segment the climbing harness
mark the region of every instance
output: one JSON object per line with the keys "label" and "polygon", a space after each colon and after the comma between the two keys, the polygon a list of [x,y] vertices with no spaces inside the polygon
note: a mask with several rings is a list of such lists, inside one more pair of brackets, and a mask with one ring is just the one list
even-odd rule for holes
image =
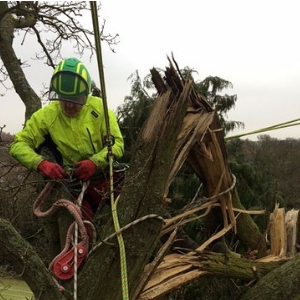
{"label": "climbing harness", "polygon": [[120,253],[121,273],[122,295],[124,300],[129,299],[128,284],[127,272],[126,255],[124,242],[120,230],[120,225],[118,220],[117,209],[117,200],[114,200],[113,173],[113,152],[112,154],[113,139],[110,133],[108,110],[106,95],[103,66],[102,57],[101,42],[99,26],[98,22],[97,5],[97,1],[90,1],[91,12],[92,16],[94,32],[96,51],[98,66],[102,95],[106,128],[107,133],[106,138],[106,145],[108,152],[109,167],[110,179],[110,194],[112,214],[115,231],[118,232],[117,237],[119,248]]}

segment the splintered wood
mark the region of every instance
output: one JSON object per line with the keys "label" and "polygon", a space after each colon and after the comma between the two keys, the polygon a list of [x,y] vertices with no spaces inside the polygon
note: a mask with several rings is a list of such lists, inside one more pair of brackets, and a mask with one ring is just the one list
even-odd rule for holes
{"label": "splintered wood", "polygon": [[294,256],[296,253],[297,239],[298,217],[299,210],[292,209],[286,213],[285,221],[287,238],[287,256]]}
{"label": "splintered wood", "polygon": [[258,260],[261,262],[266,262],[283,259],[287,259],[293,257],[296,253],[296,249],[297,245],[296,243],[297,233],[297,229],[299,210],[292,209],[292,210],[285,212],[285,208],[279,208],[279,204],[276,204],[274,211],[270,214],[269,221],[270,252],[269,255]]}
{"label": "splintered wood", "polygon": [[270,215],[270,241],[271,247],[270,252],[270,256],[274,256],[280,258],[288,256],[294,256],[296,252],[296,240],[297,232],[298,210],[291,210],[286,213],[284,208],[279,208],[279,205],[277,204],[274,210]]}

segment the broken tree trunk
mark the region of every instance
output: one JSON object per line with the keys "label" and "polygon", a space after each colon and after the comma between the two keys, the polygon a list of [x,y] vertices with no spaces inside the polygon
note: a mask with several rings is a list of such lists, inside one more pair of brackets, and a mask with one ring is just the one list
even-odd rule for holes
{"label": "broken tree trunk", "polygon": [[[206,209],[209,211],[213,208],[215,203],[218,202],[222,213],[224,229],[212,237],[211,241],[220,237],[228,231],[233,230],[242,239],[242,243],[252,249],[257,249],[260,255],[265,254],[266,250],[264,239],[256,225],[248,214],[241,213],[234,215],[233,198],[237,208],[241,211],[244,209],[240,202],[235,189],[233,177],[228,167],[226,151],[224,141],[224,135],[216,114],[201,95],[196,95],[192,88],[186,99],[188,105],[180,132],[178,136],[173,158],[174,159],[163,196],[166,198],[168,194],[168,190],[172,181],[183,164],[187,160],[195,172],[200,178],[204,184],[207,192],[207,196],[215,201]],[[180,94],[190,82],[179,78],[178,74],[170,62],[170,66],[165,73],[165,84],[163,80],[155,69],[151,69],[152,79],[160,95],[164,94],[171,88],[176,94]],[[199,270],[190,270],[188,266],[181,268],[176,268],[177,261],[174,266],[181,280],[173,280],[173,284],[168,287],[165,284],[165,292],[177,287],[195,278],[200,275]],[[161,279],[160,275],[154,270],[161,265],[158,262],[156,266],[151,264],[152,271],[146,270],[144,276],[149,276],[151,282]],[[181,226],[182,216],[178,218],[177,224],[172,222],[172,227]],[[154,299],[160,296],[145,296],[146,289],[141,297],[146,297],[148,299]],[[205,247],[199,247],[199,251],[205,250]],[[247,230],[243,233],[239,233],[240,230]],[[194,214],[195,210],[195,206],[191,210]],[[236,222],[236,218],[241,220],[242,221]],[[153,274],[152,277],[147,274]],[[165,231],[169,230],[165,227]]]}
{"label": "broken tree trunk", "polygon": [[[227,155],[224,138],[224,133],[217,114],[210,106],[202,95],[196,95],[193,89],[186,100],[188,104],[187,111],[178,137],[174,155],[174,162],[169,176],[167,188],[164,196],[167,197],[168,189],[171,183],[178,171],[185,161],[189,164],[202,181],[206,191],[208,199],[212,197],[221,203],[221,219],[212,231],[213,233],[220,224],[226,228],[231,223],[234,231],[244,246],[252,250],[258,250],[258,255],[263,257],[266,253],[266,246],[265,241],[257,226],[248,214],[242,214],[235,216],[232,211],[233,206],[243,210],[244,208],[240,201],[235,188],[233,174],[231,174],[227,160]],[[180,74],[179,70],[176,71],[170,61],[170,67],[166,69],[165,76],[165,80],[172,89],[178,93],[183,89],[185,82],[178,74]],[[157,71],[151,69],[152,79],[159,93],[164,93],[167,89]],[[198,205],[196,200],[193,206]],[[216,211],[214,214],[218,215]]]}

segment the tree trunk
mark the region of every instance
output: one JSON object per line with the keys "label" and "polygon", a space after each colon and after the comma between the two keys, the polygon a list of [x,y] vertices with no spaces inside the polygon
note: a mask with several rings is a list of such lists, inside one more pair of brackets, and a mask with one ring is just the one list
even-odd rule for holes
{"label": "tree trunk", "polygon": [[18,19],[12,16],[9,12],[7,1],[0,1],[0,56],[16,91],[25,105],[26,110],[25,115],[25,121],[37,110],[41,107],[41,103],[40,99],[31,87],[28,82],[23,71],[21,66],[21,62],[18,58],[13,48],[13,44],[14,32],[15,28],[20,28],[26,24],[27,26],[32,25],[35,21],[32,15],[28,14],[26,18]]}

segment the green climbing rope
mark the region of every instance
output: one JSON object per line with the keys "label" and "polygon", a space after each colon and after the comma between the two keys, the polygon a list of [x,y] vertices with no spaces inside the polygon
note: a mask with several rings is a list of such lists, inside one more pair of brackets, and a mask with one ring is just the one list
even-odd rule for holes
{"label": "green climbing rope", "polygon": [[[113,218],[115,231],[118,232],[117,237],[118,242],[119,246],[120,261],[121,269],[121,280],[122,286],[123,300],[129,300],[128,281],[127,273],[127,269],[126,254],[124,241],[122,235],[120,231],[120,226],[118,218],[117,209],[117,205],[119,197],[119,195],[117,198],[115,202],[114,200],[113,185],[113,177],[110,178],[111,191],[111,195],[110,200],[111,198],[112,216]],[[113,172],[113,170],[112,157],[110,157],[111,162],[110,163],[111,172]]]}
{"label": "green climbing rope", "polygon": [[[114,224],[115,231],[119,232],[120,228],[117,211],[117,206],[118,198],[115,202],[113,192],[114,188],[113,183],[113,161],[112,144],[113,146],[112,138],[110,134],[109,118],[108,113],[108,108],[107,104],[104,77],[102,57],[100,31],[98,22],[97,5],[97,1],[90,1],[91,12],[92,16],[96,49],[97,58],[98,64],[98,68],[100,80],[104,110],[105,119],[107,134],[107,138],[106,145],[108,150],[110,181],[110,195],[112,211],[112,215]],[[121,271],[121,279],[123,300],[129,300],[128,281],[127,271],[126,254],[123,238],[121,233],[118,233],[117,238],[119,246],[120,257]]]}
{"label": "green climbing rope", "polygon": [[245,136],[262,133],[268,131],[270,131],[280,129],[288,127],[300,125],[300,119],[296,119],[289,121],[275,125],[263,128],[253,131],[246,133],[241,134],[227,137],[225,137],[225,140],[229,140],[242,137]]}

